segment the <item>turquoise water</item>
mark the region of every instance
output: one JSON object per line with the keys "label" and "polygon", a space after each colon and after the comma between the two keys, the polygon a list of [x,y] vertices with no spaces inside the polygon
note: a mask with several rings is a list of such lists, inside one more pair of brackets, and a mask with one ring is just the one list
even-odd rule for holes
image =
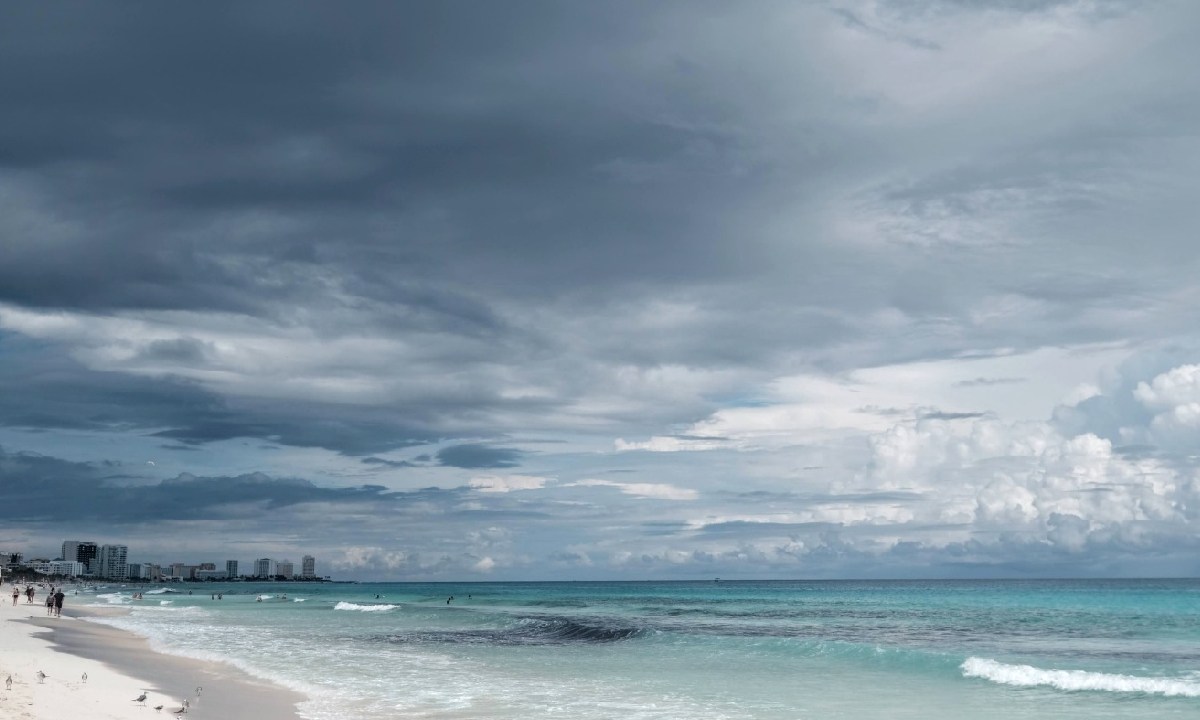
{"label": "turquoise water", "polygon": [[104,621],[149,637],[158,649],[196,657],[226,660],[253,674],[304,691],[312,699],[299,708],[307,718],[620,718],[1131,718],[1196,717],[1200,710],[1200,580],[1136,581],[727,582],[368,584],[194,584],[147,591],[144,600],[131,601],[132,588],[104,587],[78,601],[131,607],[131,615]]}

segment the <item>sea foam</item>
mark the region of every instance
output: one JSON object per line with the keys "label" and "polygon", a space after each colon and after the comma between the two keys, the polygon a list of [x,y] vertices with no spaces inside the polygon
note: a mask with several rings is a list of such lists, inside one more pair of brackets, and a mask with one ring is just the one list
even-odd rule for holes
{"label": "sea foam", "polygon": [[392,610],[399,606],[392,604],[384,604],[362,605],[343,601],[339,601],[334,607],[335,610],[351,610],[363,612],[382,612]]}
{"label": "sea foam", "polygon": [[1167,696],[1200,697],[1200,682],[1174,678],[1150,677],[1103,673],[1078,670],[1043,669],[1028,665],[1008,664],[985,658],[970,657],[962,663],[961,669],[965,677],[981,678],[1000,684],[1022,687],[1046,686],[1067,691],[1093,691],[1153,694]]}

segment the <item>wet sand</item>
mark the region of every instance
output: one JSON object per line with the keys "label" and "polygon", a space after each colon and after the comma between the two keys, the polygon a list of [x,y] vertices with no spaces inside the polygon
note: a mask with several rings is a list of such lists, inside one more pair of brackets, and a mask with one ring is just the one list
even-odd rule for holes
{"label": "wet sand", "polygon": [[[188,718],[252,718],[264,720],[300,720],[295,705],[305,699],[302,694],[246,676],[232,665],[162,654],[151,649],[147,640],[123,630],[87,621],[83,617],[123,612],[119,610],[80,608],[65,608],[61,618],[46,617],[44,605],[10,604],[7,597],[0,607],[0,717],[27,720],[59,720],[67,716],[99,719],[141,718],[180,711],[184,699],[189,700]],[[148,695],[145,707],[132,701],[144,691]],[[46,677],[39,682],[37,671],[43,671]],[[12,676],[12,688],[3,681]],[[152,709],[163,705],[159,714]]]}

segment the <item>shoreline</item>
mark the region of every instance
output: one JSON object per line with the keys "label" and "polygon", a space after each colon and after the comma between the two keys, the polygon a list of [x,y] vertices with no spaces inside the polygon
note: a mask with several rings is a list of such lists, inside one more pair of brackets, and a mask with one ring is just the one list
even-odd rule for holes
{"label": "shoreline", "polygon": [[[187,716],[220,718],[253,716],[265,720],[300,720],[297,704],[307,699],[304,694],[249,676],[229,664],[158,652],[150,647],[148,640],[132,632],[84,619],[120,613],[102,608],[65,608],[61,618],[45,616],[43,605],[19,603],[16,607],[5,602],[0,610],[0,715],[28,720],[59,720],[67,714],[103,720],[146,717],[140,713],[162,705],[162,712],[177,713],[188,699]],[[147,696],[145,707],[133,700],[144,692]],[[12,688],[1,682],[12,676]],[[38,672],[45,672],[45,678],[39,681]]]}

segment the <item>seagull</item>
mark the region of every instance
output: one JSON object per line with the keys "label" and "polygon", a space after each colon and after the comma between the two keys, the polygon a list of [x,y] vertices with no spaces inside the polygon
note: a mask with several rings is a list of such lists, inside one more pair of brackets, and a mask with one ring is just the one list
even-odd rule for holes
{"label": "seagull", "polygon": [[8,675],[6,681],[6,689],[11,689],[13,681],[11,675]]}
{"label": "seagull", "polygon": [[82,675],[82,682],[86,683],[88,678],[88,676],[86,672],[85,671]]}
{"label": "seagull", "polygon": [[157,711],[161,711],[164,706],[161,704],[153,708]]}
{"label": "seagull", "polygon": [[144,705],[147,698],[147,693],[142,692],[140,696],[134,699],[133,702],[137,702]]}
{"label": "seagull", "polygon": [[36,674],[39,683],[42,683],[47,676],[43,671],[39,670]]}

